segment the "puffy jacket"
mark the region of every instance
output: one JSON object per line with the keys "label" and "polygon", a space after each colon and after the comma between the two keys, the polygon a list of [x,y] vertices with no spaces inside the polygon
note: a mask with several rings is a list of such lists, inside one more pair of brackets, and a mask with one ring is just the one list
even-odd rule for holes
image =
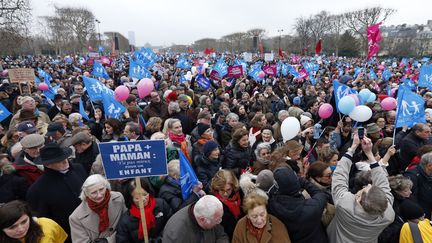
{"label": "puffy jacket", "polygon": [[195,169],[198,179],[203,185],[204,190],[205,190],[208,194],[211,183],[211,181],[213,177],[217,172],[221,166],[221,162],[220,159],[216,160],[211,160],[204,155],[201,155],[197,157],[195,161],[196,169]]}
{"label": "puffy jacket", "polygon": [[251,149],[250,147],[246,148],[241,147],[236,143],[230,142],[230,144],[226,147],[224,152],[223,167],[224,168],[232,170],[236,175],[238,179],[240,177],[241,171],[246,169],[251,163],[253,161]]}

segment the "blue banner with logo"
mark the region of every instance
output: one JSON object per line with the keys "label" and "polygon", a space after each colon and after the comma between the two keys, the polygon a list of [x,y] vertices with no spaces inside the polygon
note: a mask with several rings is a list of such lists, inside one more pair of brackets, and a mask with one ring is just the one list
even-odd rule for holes
{"label": "blue banner with logo", "polygon": [[333,82],[334,93],[336,106],[336,108],[339,113],[338,104],[340,99],[345,96],[351,94],[357,94],[359,93],[355,90],[346,85],[342,84],[339,82],[335,80]]}
{"label": "blue banner with logo", "polygon": [[181,188],[183,200],[186,200],[192,192],[192,191],[194,187],[198,183],[198,179],[192,167],[184,154],[180,150],[179,154],[180,168],[180,178]]}
{"label": "blue banner with logo", "polygon": [[136,78],[140,80],[144,78],[150,78],[151,76],[150,70],[149,72],[146,67],[142,65],[138,62],[132,60],[132,57],[130,60],[129,72],[129,76],[133,78]]}
{"label": "blue banner with logo", "polygon": [[220,76],[222,78],[228,74],[228,66],[223,59],[224,58],[220,58],[216,64],[214,65],[213,70],[215,70]]}
{"label": "blue banner with logo", "polygon": [[160,176],[167,175],[167,167],[165,143],[165,140],[147,140],[143,141],[134,141],[114,142],[100,143],[99,148],[105,173],[107,179],[118,179],[153,176]]}
{"label": "blue banner with logo", "polygon": [[418,86],[421,87],[426,87],[431,90],[432,90],[432,64],[428,65],[423,65],[420,70],[420,73]]}
{"label": "blue banner with logo", "polygon": [[408,88],[400,87],[399,90],[397,100],[398,102],[397,107],[397,111],[395,125],[396,128],[406,126],[410,128],[411,127],[418,123],[426,123],[425,114],[424,102],[423,97],[409,90]]}
{"label": "blue banner with logo", "polygon": [[109,79],[109,76],[106,70],[101,63],[95,61],[94,64],[92,74],[93,76],[100,77],[105,79]]}

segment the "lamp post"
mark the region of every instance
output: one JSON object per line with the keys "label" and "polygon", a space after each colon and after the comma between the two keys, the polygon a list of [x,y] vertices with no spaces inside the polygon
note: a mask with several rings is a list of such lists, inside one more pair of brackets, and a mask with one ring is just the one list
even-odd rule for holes
{"label": "lamp post", "polygon": [[97,24],[98,34],[98,38],[99,44],[101,47],[101,41],[100,28],[99,24],[102,23],[97,19],[95,19],[95,20]]}

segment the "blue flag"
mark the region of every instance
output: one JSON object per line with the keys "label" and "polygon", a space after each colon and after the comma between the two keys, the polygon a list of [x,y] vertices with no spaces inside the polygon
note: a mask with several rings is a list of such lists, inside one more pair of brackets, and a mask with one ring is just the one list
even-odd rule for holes
{"label": "blue flag", "polygon": [[157,55],[149,48],[143,48],[139,51],[136,51],[133,56],[133,57],[137,63],[138,62],[141,66],[144,66],[145,68],[149,68],[153,66],[155,62],[159,59]]}
{"label": "blue flag", "polygon": [[126,110],[126,108],[118,101],[114,98],[114,95],[103,95],[102,98],[104,110],[105,115],[109,118],[114,118],[118,119]]}
{"label": "blue flag", "polygon": [[288,65],[288,69],[290,74],[293,76],[295,77],[293,78],[300,78],[301,76],[297,70],[291,65]]}
{"label": "blue flag", "polygon": [[416,88],[414,81],[413,81],[409,79],[404,78],[403,81],[403,85],[405,85],[407,87],[412,90],[415,90]]}
{"label": "blue flag", "polygon": [[428,64],[430,65],[423,65],[420,70],[420,74],[418,86],[421,87],[426,87],[431,90],[432,90],[432,64]]}
{"label": "blue flag", "polygon": [[224,58],[220,58],[216,64],[214,65],[213,70],[215,70],[220,76],[222,78],[228,74],[228,66],[223,59]]}
{"label": "blue flag", "polygon": [[43,78],[44,78],[44,81],[48,84],[52,81],[52,77],[49,75],[50,74],[46,72],[39,68],[38,69],[38,75]]}
{"label": "blue flag", "polygon": [[88,115],[85,111],[82,99],[80,98],[79,108],[79,112],[82,116],[82,117],[88,121],[89,119]]}
{"label": "blue flag", "polygon": [[197,84],[201,87],[207,90],[210,88],[210,80],[206,77],[203,75],[199,74],[198,76],[197,74],[196,80]]}
{"label": "blue flag", "polygon": [[181,84],[187,81],[184,75],[183,71],[182,70],[179,75],[179,83],[181,83]]}
{"label": "blue flag", "polygon": [[41,82],[41,80],[36,76],[35,75],[35,80],[34,81],[37,87]]}
{"label": "blue flag", "polygon": [[334,93],[336,106],[336,108],[339,113],[338,104],[340,99],[345,96],[351,94],[357,94],[359,93],[355,90],[346,85],[342,84],[339,82],[335,80],[333,82]]}
{"label": "blue flag", "polygon": [[237,59],[234,61],[234,65],[242,65],[242,66],[244,73],[247,69],[247,63],[242,59]]}
{"label": "blue flag", "polygon": [[389,80],[391,76],[391,73],[386,67],[382,74],[383,79],[386,81],[387,81]]}
{"label": "blue flag", "polygon": [[100,77],[105,79],[109,79],[109,76],[106,70],[101,63],[97,62],[94,62],[94,64],[92,74],[93,76]]}
{"label": "blue flag", "polygon": [[252,77],[254,80],[259,81],[263,80],[263,78],[260,78],[258,75],[261,70],[262,62],[258,62],[251,66],[251,67],[248,73],[248,76]]}
{"label": "blue flag", "polygon": [[426,63],[430,61],[430,58],[426,57],[423,57],[421,60],[421,62],[426,62]]}
{"label": "blue flag", "polygon": [[114,92],[115,91],[111,90],[99,81],[95,79],[87,77],[84,76],[83,79],[87,92],[91,101],[97,101],[101,100],[104,95],[114,96]]}
{"label": "blue flag", "polygon": [[357,78],[357,77],[363,70],[363,68],[357,67],[355,69],[355,73],[353,77],[356,78]]}
{"label": "blue flag", "polygon": [[176,68],[186,69],[190,69],[191,67],[191,65],[185,57],[179,57],[177,61]]}
{"label": "blue flag", "polygon": [[48,85],[49,89],[45,91],[43,91],[43,93],[48,99],[53,100],[54,100],[54,96],[56,95],[58,90],[60,87],[60,85],[57,85],[54,87],[51,86],[49,82]]}
{"label": "blue flag", "polygon": [[8,111],[6,107],[1,103],[0,104],[0,122],[1,122],[11,115],[12,113]]}
{"label": "blue flag", "polygon": [[372,69],[374,68],[370,68],[370,72],[369,79],[372,80],[376,80],[377,78],[377,76],[374,70]]}
{"label": "blue flag", "polygon": [[180,177],[181,189],[183,200],[184,200],[188,199],[190,194],[191,194],[193,189],[198,183],[198,179],[188,160],[181,150],[179,153],[180,169]]}
{"label": "blue flag", "polygon": [[287,76],[288,74],[288,65],[284,63],[282,63],[281,68],[281,72],[282,76]]}
{"label": "blue flag", "polygon": [[130,58],[129,75],[130,77],[139,79],[140,80],[144,78],[149,78],[151,77],[151,73],[143,66],[139,64],[139,62],[134,61],[131,59]]}
{"label": "blue flag", "polygon": [[395,124],[395,128],[407,126],[408,127],[412,127],[418,123],[426,123],[425,114],[424,102],[423,98],[419,95],[413,92],[408,89],[402,87],[399,91],[397,100],[398,102],[397,107],[397,111]]}

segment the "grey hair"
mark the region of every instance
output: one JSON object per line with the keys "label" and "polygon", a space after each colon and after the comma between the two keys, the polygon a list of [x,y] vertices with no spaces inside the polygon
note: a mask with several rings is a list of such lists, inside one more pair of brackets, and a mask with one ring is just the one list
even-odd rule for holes
{"label": "grey hair", "polygon": [[278,113],[278,120],[280,121],[283,115],[284,116],[289,116],[289,112],[286,110],[280,110]]}
{"label": "grey hair", "polygon": [[261,150],[266,149],[270,152],[271,152],[271,149],[270,144],[266,143],[262,143],[258,144],[254,152],[256,157],[256,158],[260,158],[260,154]]}
{"label": "grey hair", "polygon": [[232,113],[229,113],[226,117],[226,122],[228,122],[232,120],[239,120],[239,116],[237,114],[230,112]]}
{"label": "grey hair", "polygon": [[178,103],[176,102],[170,102],[168,106],[168,112],[171,114],[175,112],[180,112],[180,107]]}
{"label": "grey hair", "polygon": [[135,122],[129,122],[125,124],[127,125],[125,126],[129,126],[129,130],[137,135],[139,135],[141,133],[140,130],[139,124]]}
{"label": "grey hair", "polygon": [[390,186],[390,188],[394,191],[402,191],[408,188],[410,189],[413,187],[413,183],[410,178],[404,176],[399,174],[400,175],[391,176],[388,178]]}
{"label": "grey hair", "polygon": [[111,190],[111,187],[107,179],[105,179],[102,175],[98,174],[92,174],[94,175],[90,175],[84,182],[82,186],[81,192],[79,198],[83,201],[85,201],[87,197],[87,191],[89,187],[102,183],[105,187],[106,189]]}
{"label": "grey hair", "polygon": [[179,160],[171,160],[168,164],[168,176],[170,176],[176,179],[179,179],[180,177],[180,165]]}
{"label": "grey hair", "polygon": [[424,154],[421,158],[421,165],[423,168],[429,164],[432,163],[432,152],[431,152]]}
{"label": "grey hair", "polygon": [[173,126],[176,122],[180,122],[181,124],[181,121],[179,119],[175,118],[171,119],[170,119],[167,124],[167,128],[171,130],[173,127]]}
{"label": "grey hair", "polygon": [[215,197],[215,196],[210,195],[206,195],[204,196],[198,200],[194,207],[193,212],[196,218],[197,217],[202,217],[208,220],[210,220],[214,218],[215,213],[219,210],[223,210],[223,206],[220,200]]}
{"label": "grey hair", "polygon": [[370,214],[375,215],[380,215],[384,213],[387,208],[389,204],[385,193],[382,189],[376,186],[372,185],[368,192],[364,191],[363,190],[360,202],[360,204],[365,211]]}

